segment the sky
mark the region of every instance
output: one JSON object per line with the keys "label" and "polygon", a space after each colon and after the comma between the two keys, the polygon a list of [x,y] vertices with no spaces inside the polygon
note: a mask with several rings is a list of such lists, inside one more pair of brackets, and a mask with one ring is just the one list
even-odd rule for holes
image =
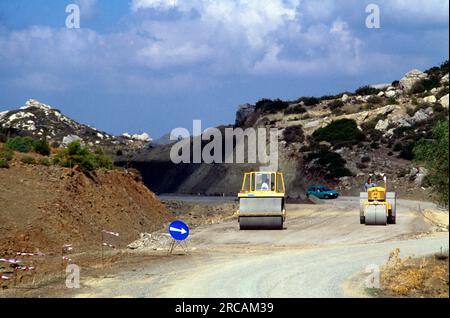
{"label": "sky", "polygon": [[[448,60],[449,34],[449,2],[444,0],[173,0],[0,0],[0,111],[19,108],[27,99],[35,99],[59,109],[73,119],[113,134],[148,132],[154,139],[178,127],[184,127],[192,131],[192,120],[201,119],[203,128],[233,123],[238,105],[246,103],[254,103],[262,98],[293,100],[303,96],[319,96],[354,90],[366,84],[387,83],[400,78],[413,67],[423,70]],[[66,28],[67,6],[73,3],[80,9],[80,28]],[[380,28],[367,28],[368,4],[377,4],[380,14]]]}

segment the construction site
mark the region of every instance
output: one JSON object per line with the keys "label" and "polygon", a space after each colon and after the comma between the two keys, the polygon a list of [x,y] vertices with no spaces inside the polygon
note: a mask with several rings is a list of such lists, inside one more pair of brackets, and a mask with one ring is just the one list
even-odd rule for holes
{"label": "construction site", "polygon": [[[275,299],[346,298],[397,299],[429,298],[438,301],[449,298],[449,120],[448,1],[381,1],[255,0],[156,0],[98,1],[94,0],[52,1],[0,1],[0,303],[25,298],[147,298],[157,306],[169,304],[155,299],[176,299],[168,305],[171,312],[219,312],[218,301],[227,311],[275,312],[283,308]],[[211,301],[211,307],[201,307],[202,300]],[[236,302],[223,305],[229,299],[248,299]],[[365,309],[385,306],[368,304]]]}

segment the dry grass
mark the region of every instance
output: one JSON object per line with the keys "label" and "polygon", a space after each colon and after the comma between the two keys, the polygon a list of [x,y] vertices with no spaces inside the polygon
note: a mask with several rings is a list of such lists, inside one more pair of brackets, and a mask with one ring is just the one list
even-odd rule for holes
{"label": "dry grass", "polygon": [[382,268],[381,281],[382,291],[380,295],[387,297],[449,297],[448,255],[448,251],[442,251],[432,256],[414,259],[410,257],[402,259],[399,255],[401,249],[397,249],[391,252],[387,264]]}

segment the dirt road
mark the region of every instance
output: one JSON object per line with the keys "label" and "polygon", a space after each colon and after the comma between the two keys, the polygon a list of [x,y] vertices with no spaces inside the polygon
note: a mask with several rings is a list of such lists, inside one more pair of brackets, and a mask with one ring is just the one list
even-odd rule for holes
{"label": "dirt road", "polygon": [[399,200],[398,205],[398,224],[385,227],[359,225],[358,198],[342,198],[319,205],[288,205],[287,229],[280,231],[238,231],[237,222],[228,222],[200,227],[192,231],[189,245],[192,250],[190,255],[177,255],[104,279],[85,279],[82,283],[83,287],[73,296],[78,297],[331,297],[364,296],[360,290],[348,289],[348,278],[364,271],[369,264],[383,265],[386,261],[390,251],[398,247],[402,256],[427,254],[439,251],[441,247],[448,248],[449,233],[428,234],[431,229],[422,219],[419,209],[432,207],[432,203],[425,203]]}

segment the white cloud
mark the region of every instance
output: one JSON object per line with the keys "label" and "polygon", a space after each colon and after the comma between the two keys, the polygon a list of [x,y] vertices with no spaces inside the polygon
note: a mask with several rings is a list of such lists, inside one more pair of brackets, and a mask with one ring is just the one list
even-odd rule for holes
{"label": "white cloud", "polygon": [[82,18],[82,19],[87,18],[87,19],[92,18],[95,12],[96,7],[97,3],[97,0],[75,0],[74,3],[78,5],[80,8],[80,14]]}
{"label": "white cloud", "polygon": [[449,16],[449,0],[390,0],[388,1],[383,1],[382,5],[384,9],[384,12],[392,16],[400,16],[407,19],[435,22],[437,21],[442,22],[448,22]]}

